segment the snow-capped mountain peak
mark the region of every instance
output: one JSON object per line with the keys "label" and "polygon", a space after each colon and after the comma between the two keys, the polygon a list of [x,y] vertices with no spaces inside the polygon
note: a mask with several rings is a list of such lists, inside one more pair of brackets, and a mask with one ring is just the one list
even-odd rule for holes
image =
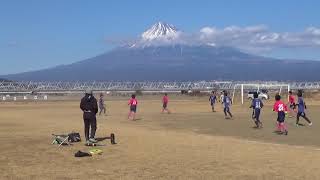
{"label": "snow-capped mountain peak", "polygon": [[179,35],[179,30],[174,26],[173,25],[162,22],[159,22],[155,24],[149,29],[142,34],[142,39],[146,41],[156,40],[160,39],[169,40],[176,39]]}

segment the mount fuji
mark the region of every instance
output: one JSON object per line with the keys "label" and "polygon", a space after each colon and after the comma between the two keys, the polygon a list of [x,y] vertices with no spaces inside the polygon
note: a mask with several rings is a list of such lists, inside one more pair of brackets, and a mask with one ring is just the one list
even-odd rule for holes
{"label": "mount fuji", "polygon": [[320,74],[320,62],[316,61],[296,60],[290,60],[270,58],[249,54],[234,48],[208,44],[191,44],[181,41],[182,32],[174,26],[163,22],[158,22],[143,33],[136,42],[123,46],[114,49],[101,55],[71,64],[67,65],[63,65],[47,69],[3,76],[3,78],[14,80],[63,81],[89,81],[94,80],[98,81],[115,80],[141,81],[146,80],[164,80],[168,81],[199,80],[275,80],[314,81],[319,80]]}
{"label": "mount fuji", "polygon": [[174,39],[178,37],[180,32],[176,27],[170,24],[165,23],[161,22],[158,22],[149,29],[142,34],[142,39],[145,41],[151,41],[157,39],[163,39],[170,40]]}

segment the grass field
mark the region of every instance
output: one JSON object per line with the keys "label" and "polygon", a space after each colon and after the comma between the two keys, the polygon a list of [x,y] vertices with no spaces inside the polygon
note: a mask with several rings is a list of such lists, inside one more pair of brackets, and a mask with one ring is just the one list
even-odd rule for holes
{"label": "grass field", "polygon": [[126,119],[128,109],[126,100],[114,98],[106,102],[109,115],[98,117],[98,124],[97,137],[106,137],[112,132],[116,134],[117,145],[110,145],[107,139],[103,143],[108,145],[99,147],[104,154],[91,157],[75,158],[74,153],[79,150],[87,151],[91,148],[84,146],[82,142],[59,148],[55,145],[51,145],[52,133],[67,133],[73,131],[80,132],[83,138],[83,120],[78,101],[51,101],[35,103],[0,103],[0,132],[1,146],[0,165],[1,179],[129,179],[238,179],[252,180],[283,179],[297,180],[304,179],[320,179],[320,126],[318,120],[320,116],[319,107],[316,101],[310,104],[307,112],[315,124],[312,126],[294,127],[294,119],[287,119],[289,130],[289,136],[282,136],[274,133],[276,114],[271,111],[271,102],[264,107],[261,119],[264,124],[264,128],[259,130],[253,128],[253,123],[250,118],[251,114],[248,104],[244,105],[235,104],[232,108],[235,119],[225,121],[221,107],[217,104],[217,112],[211,113],[207,97],[173,97],[169,105],[173,114],[161,114],[161,103],[158,96],[151,97],[139,97],[139,103],[137,121],[130,121]]}

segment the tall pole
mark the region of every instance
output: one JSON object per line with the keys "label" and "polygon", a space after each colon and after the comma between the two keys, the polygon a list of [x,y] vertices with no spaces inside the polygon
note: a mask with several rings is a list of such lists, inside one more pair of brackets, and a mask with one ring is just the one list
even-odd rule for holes
{"label": "tall pole", "polygon": [[243,105],[244,103],[243,90],[243,84],[241,84],[241,101]]}
{"label": "tall pole", "polygon": [[281,95],[282,87],[283,86],[280,86],[279,95]]}
{"label": "tall pole", "polygon": [[232,98],[232,102],[234,102],[235,90],[237,85],[234,85]]}
{"label": "tall pole", "polygon": [[290,84],[288,84],[288,102],[289,100],[289,94],[290,88]]}

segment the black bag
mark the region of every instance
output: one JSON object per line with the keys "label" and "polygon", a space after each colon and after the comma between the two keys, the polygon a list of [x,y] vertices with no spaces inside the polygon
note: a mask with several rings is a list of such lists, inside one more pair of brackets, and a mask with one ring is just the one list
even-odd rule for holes
{"label": "black bag", "polygon": [[77,152],[76,152],[74,156],[77,157],[82,157],[91,156],[91,154],[85,152],[79,151]]}
{"label": "black bag", "polygon": [[67,135],[69,136],[68,140],[70,142],[80,142],[81,140],[80,134],[75,132],[73,132]]}

